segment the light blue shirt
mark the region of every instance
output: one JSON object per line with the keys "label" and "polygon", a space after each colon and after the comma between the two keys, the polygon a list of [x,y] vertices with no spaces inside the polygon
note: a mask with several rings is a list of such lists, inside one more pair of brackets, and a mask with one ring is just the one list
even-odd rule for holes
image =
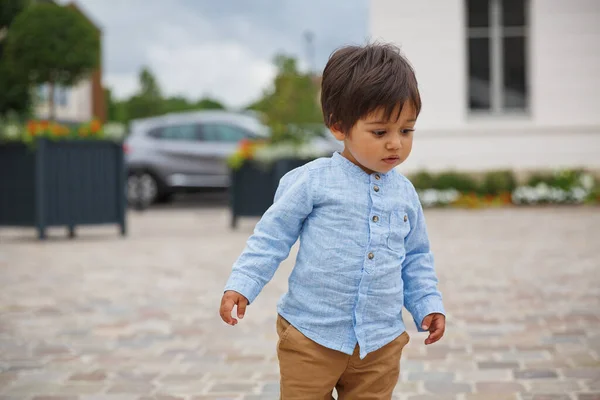
{"label": "light blue shirt", "polygon": [[289,287],[278,303],[278,312],[305,336],[323,346],[351,355],[358,343],[361,358],[391,342],[405,331],[402,315],[403,305],[411,313],[419,331],[424,317],[431,313],[444,313],[423,213],[416,190],[409,180],[397,171],[368,174],[337,152],[330,158],[321,158],[289,172],[281,179],[273,204],[264,214],[235,264],[225,288],[242,294],[252,303],[264,286],[270,281],[281,262],[288,257],[291,248],[299,238],[300,244],[295,265],[289,279]]}

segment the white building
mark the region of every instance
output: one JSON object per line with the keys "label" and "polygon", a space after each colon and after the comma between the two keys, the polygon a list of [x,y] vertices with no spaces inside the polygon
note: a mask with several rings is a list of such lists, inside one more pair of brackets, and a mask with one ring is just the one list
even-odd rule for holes
{"label": "white building", "polygon": [[512,169],[525,170],[571,167],[582,167],[600,170],[600,0],[371,0],[370,39],[396,43],[414,66],[419,82],[424,107],[418,121],[413,153],[402,170],[425,169],[435,171],[447,169],[468,170]]}
{"label": "white building", "polygon": [[[55,114],[58,121],[76,122],[80,123],[89,121],[94,117],[92,105],[93,100],[92,83],[90,78],[86,78],[73,87],[55,87],[54,94]],[[38,119],[50,119],[49,85],[45,84],[38,87],[36,98],[35,114]]]}
{"label": "white building", "polygon": [[[56,86],[54,92],[55,116],[57,121],[69,123],[83,123],[88,122],[93,118],[97,118],[104,122],[106,118],[106,106],[104,96],[104,90],[102,84],[102,61],[100,61],[98,67],[88,75],[71,87],[64,87]],[[34,112],[35,118],[42,119],[50,119],[50,93],[49,86],[46,84],[38,86],[35,93],[34,108]],[[80,13],[97,31],[100,38],[100,60],[102,57],[102,31],[99,25],[92,20],[75,2],[71,2],[65,6],[69,7]],[[35,0],[38,2],[45,2],[56,3],[56,0]]]}

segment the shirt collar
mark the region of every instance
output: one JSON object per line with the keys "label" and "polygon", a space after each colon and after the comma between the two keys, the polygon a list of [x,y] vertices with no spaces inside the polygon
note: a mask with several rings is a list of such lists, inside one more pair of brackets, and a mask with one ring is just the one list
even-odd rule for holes
{"label": "shirt collar", "polygon": [[375,172],[371,174],[367,174],[361,167],[355,164],[346,158],[338,151],[333,153],[332,158],[334,164],[339,165],[345,170],[354,175],[360,178],[373,178],[378,174],[383,180],[394,173],[394,169],[387,173],[383,173]]}

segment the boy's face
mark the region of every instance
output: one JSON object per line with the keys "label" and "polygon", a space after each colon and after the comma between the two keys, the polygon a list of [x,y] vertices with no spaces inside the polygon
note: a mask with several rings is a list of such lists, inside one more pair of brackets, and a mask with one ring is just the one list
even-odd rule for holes
{"label": "boy's face", "polygon": [[358,121],[347,134],[332,126],[331,130],[336,139],[344,142],[343,156],[360,167],[368,174],[375,172],[386,173],[406,160],[411,152],[414,128],[416,121],[416,111],[411,102],[406,102],[403,106],[399,118],[395,120],[399,106],[393,111],[391,120],[385,120],[385,109],[379,109]]}

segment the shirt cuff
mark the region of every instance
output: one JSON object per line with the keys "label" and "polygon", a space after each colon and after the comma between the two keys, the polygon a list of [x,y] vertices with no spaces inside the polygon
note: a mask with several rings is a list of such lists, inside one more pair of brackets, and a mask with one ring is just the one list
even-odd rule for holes
{"label": "shirt cuff", "polygon": [[229,290],[237,292],[241,294],[248,299],[248,303],[251,304],[257,297],[261,290],[261,285],[260,285],[252,279],[248,277],[241,274],[232,274],[229,279],[225,287],[224,291],[229,291]]}
{"label": "shirt cuff", "polygon": [[413,318],[417,328],[417,332],[427,332],[421,328],[424,318],[428,315],[433,313],[437,313],[441,314],[446,315],[442,301],[442,299],[436,296],[434,297],[426,297],[419,303],[414,306],[415,312],[413,315]]}

